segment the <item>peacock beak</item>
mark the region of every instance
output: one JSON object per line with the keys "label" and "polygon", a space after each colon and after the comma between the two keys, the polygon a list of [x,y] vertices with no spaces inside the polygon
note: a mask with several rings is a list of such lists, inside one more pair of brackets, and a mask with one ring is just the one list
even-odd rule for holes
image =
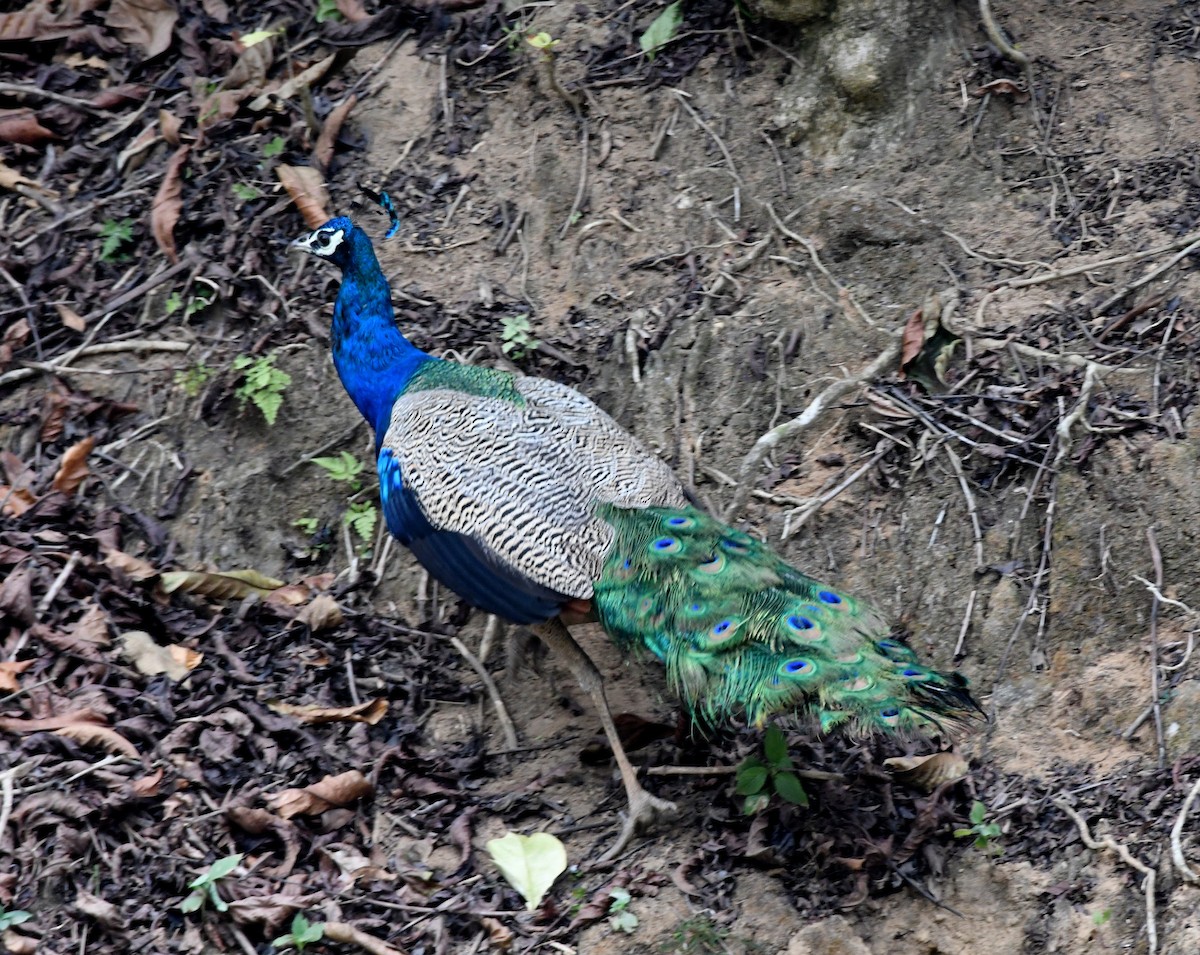
{"label": "peacock beak", "polygon": [[289,253],[304,252],[304,253],[315,254],[314,241],[317,236],[317,232],[309,233],[297,238],[290,243],[288,247]]}

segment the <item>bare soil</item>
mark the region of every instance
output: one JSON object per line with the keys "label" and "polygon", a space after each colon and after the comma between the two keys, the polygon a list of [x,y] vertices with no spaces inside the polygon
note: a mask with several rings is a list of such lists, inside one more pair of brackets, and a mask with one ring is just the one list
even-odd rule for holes
{"label": "bare soil", "polygon": [[[331,214],[349,214],[382,236],[387,220],[360,188],[386,189],[404,215],[398,237],[377,243],[405,333],[433,352],[553,377],[578,386],[669,459],[709,509],[724,511],[755,440],[804,412],[828,384],[866,368],[918,311],[928,358],[938,324],[958,339],[938,380],[893,363],[751,469],[749,499],[734,517],[807,571],[877,603],[932,664],[968,675],[990,719],[958,747],[971,772],[929,793],[888,776],[884,757],[934,751],[930,742],[822,739],[800,722],[784,721],[796,762],[836,776],[806,783],[812,803],[744,818],[729,769],[758,748],[759,733],[740,726],[687,733],[654,661],[621,660],[601,632],[582,632],[648,768],[715,767],[713,774],[649,776],[649,788],[680,803],[680,818],[649,833],[612,871],[587,868],[617,832],[623,799],[586,697],[559,666],[511,633],[503,640],[426,581],[408,554],[344,530],[347,501],[373,501],[370,467],[352,489],[306,459],[345,451],[370,462],[370,439],[335,377],[324,336],[337,277],[285,259],[283,242],[305,228],[258,154],[281,129],[293,163],[304,164],[302,100],[272,119],[234,118],[197,149],[176,239],[196,268],[138,298],[98,336],[190,342],[188,353],[120,352],[79,359],[78,371],[8,382],[0,398],[8,486],[22,462],[42,476],[34,508],[4,517],[1,660],[34,662],[0,704],[0,905],[34,913],[12,951],[266,952],[298,909],[315,921],[348,922],[406,952],[952,954],[1200,951],[1197,824],[1183,804],[1200,779],[1200,689],[1192,656],[1200,562],[1195,404],[1199,287],[1191,244],[1200,238],[1200,4],[1158,1],[997,4],[997,16],[1031,62],[1025,73],[987,39],[976,4],[845,0],[800,26],[755,19],[715,0],[687,5],[681,37],[648,63],[636,40],[661,7],[641,0],[431,14],[364,46],[314,101],[321,114],[363,76],[327,178]],[[105,220],[147,216],[156,179],[127,173],[128,195],[72,221],[89,256],[78,279],[53,276],[69,262],[50,211],[7,193],[5,267],[33,297],[4,303],[0,323],[29,313],[42,340],[17,341],[8,368],[59,357],[88,333],[59,328],[58,300],[84,315],[163,263],[149,232],[137,232],[126,277],[97,258]],[[165,571],[253,569],[288,582],[329,573],[345,622],[308,626],[268,600],[156,594],[112,549]],[[506,829],[560,834],[573,865],[538,911],[526,914],[482,849]],[[370,797],[284,820],[270,795],[357,768],[368,778]],[[274,426],[236,396],[235,355],[270,355],[292,377]],[[186,681],[140,674],[119,647],[131,629],[205,654]],[[245,852],[241,875],[222,884],[233,914],[178,912],[190,879],[230,852]],[[304,725],[270,708],[276,701],[341,707],[371,697],[390,701],[380,722]],[[138,757],[104,758],[113,740],[21,728],[86,708],[133,743]],[[81,496],[56,500],[48,486],[63,450],[87,435],[99,436]],[[479,678],[447,640],[454,634],[485,660],[521,738],[509,748]],[[977,800],[1002,831],[981,848],[953,835]],[[207,279],[220,301],[187,316],[168,310],[168,293],[195,296]],[[637,929],[621,933],[608,919],[612,886],[628,888]],[[109,643],[80,648],[80,617],[99,606]],[[7,145],[4,162],[35,179],[45,151]],[[542,30],[557,40],[553,77],[522,37]],[[67,169],[46,179],[70,212],[72,189],[95,201]],[[36,608],[74,552],[82,557],[45,608]],[[237,206],[231,182],[253,182],[263,197]],[[1065,806],[1111,847],[1089,849]],[[173,150],[158,142],[143,169],[161,171]],[[201,363],[215,374],[189,391],[181,381]],[[504,331],[526,315],[528,341]]]}

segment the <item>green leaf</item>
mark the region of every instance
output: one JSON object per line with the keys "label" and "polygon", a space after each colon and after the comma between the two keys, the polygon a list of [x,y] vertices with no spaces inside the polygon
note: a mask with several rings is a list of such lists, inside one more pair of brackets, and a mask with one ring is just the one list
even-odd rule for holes
{"label": "green leaf", "polygon": [[682,22],[682,0],[676,0],[661,12],[642,35],[639,41],[641,49],[649,59],[653,59],[659,49],[674,38]]}
{"label": "green leaf", "polygon": [[349,504],[344,520],[364,543],[370,543],[373,539],[378,516],[377,509],[370,501]]}
{"label": "green leaf", "polygon": [[561,841],[550,833],[539,832],[526,836],[511,832],[500,838],[491,840],[486,845],[489,854],[506,879],[526,901],[527,910],[532,911],[537,908],[545,894],[557,878],[567,867],[566,851]]}
{"label": "green leaf", "polygon": [[633,933],[638,926],[639,921],[636,915],[627,910],[621,910],[610,916],[609,920],[611,927],[615,930],[627,933]]}
{"label": "green leaf", "polygon": [[735,790],[737,794],[745,796],[760,793],[765,787],[768,776],[768,768],[760,763],[752,763],[748,761],[738,770]]}
{"label": "green leaf", "polygon": [[27,922],[33,917],[31,912],[20,910],[5,910],[3,906],[0,906],[0,930],[4,930],[11,927]]}
{"label": "green leaf", "polygon": [[285,137],[277,135],[268,143],[263,147],[262,154],[264,158],[274,158],[282,154],[286,145]]}
{"label": "green leaf", "polygon": [[768,727],[764,735],[763,745],[767,763],[777,766],[787,758],[787,739],[777,726],[773,725]]}
{"label": "green leaf", "polygon": [[342,450],[336,457],[315,457],[310,459],[312,463],[326,470],[333,480],[341,482],[351,482],[364,470],[364,465],[351,453]]}
{"label": "green leaf", "polygon": [[809,799],[798,777],[793,773],[784,771],[776,774],[773,779],[775,790],[781,798],[790,803],[805,807],[809,806]]}
{"label": "green leaf", "polygon": [[182,912],[186,914],[196,911],[202,907],[205,897],[203,892],[197,891],[192,893],[183,900],[179,907]]}
{"label": "green leaf", "polygon": [[983,802],[976,800],[973,804],[969,813],[969,818],[972,823],[977,826],[981,824],[986,816],[987,808]]}
{"label": "green leaf", "polygon": [[746,797],[743,806],[743,813],[748,816],[756,813],[766,808],[770,800],[769,795],[763,792],[759,792]]}
{"label": "green leaf", "polygon": [[628,890],[621,887],[610,888],[609,895],[613,900],[610,906],[609,912],[617,912],[623,910],[628,907],[632,897]]}

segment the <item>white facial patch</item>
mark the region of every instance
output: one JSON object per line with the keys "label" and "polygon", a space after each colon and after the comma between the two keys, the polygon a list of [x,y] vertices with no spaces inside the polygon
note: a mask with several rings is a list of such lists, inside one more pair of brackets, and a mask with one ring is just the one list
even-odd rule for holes
{"label": "white facial patch", "polygon": [[306,248],[314,254],[324,257],[330,257],[344,240],[345,236],[344,230],[340,229],[319,229],[309,235],[305,241]]}

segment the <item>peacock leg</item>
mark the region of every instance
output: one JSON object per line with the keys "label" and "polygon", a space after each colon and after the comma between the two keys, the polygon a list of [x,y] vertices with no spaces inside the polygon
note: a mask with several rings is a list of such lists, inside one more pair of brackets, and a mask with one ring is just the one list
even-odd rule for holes
{"label": "peacock leg", "polygon": [[569,668],[582,688],[592,697],[624,784],[629,805],[628,816],[617,841],[598,861],[602,863],[611,861],[619,855],[638,830],[676,812],[676,804],[655,797],[643,788],[620,740],[604,691],[601,673],[592,660],[571,635],[565,624],[558,618],[545,623],[532,625],[531,629]]}

